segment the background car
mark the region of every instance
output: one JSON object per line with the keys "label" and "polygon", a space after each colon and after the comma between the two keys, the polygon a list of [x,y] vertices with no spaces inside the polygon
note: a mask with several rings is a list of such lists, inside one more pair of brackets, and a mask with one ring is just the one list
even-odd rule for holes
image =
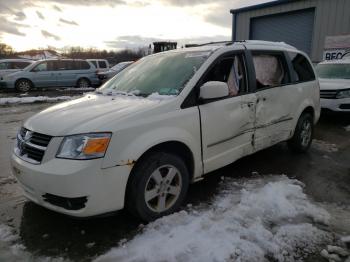
{"label": "background car", "polygon": [[350,112],[350,58],[344,58],[346,59],[338,60],[326,61],[321,63],[317,65],[316,70],[319,76],[320,87],[321,107],[327,109],[338,112]]}
{"label": "background car", "polygon": [[126,68],[133,63],[135,62],[133,61],[128,61],[124,62],[121,62],[112,67],[107,71],[98,73],[98,77],[101,81],[105,81],[113,77],[120,72]]}
{"label": "background car", "polygon": [[26,59],[1,59],[0,62],[0,78],[5,75],[11,73],[22,70],[23,69],[33,63],[34,61]]}
{"label": "background car", "polygon": [[22,70],[5,76],[0,81],[0,88],[14,88],[20,92],[26,92],[35,87],[35,88],[66,87],[74,86],[82,88],[99,85],[100,81],[98,78],[96,69],[92,63],[85,60],[61,59],[51,59],[49,60],[41,60],[34,63]]}
{"label": "background car", "polygon": [[109,70],[110,66],[109,67],[109,62],[107,60],[103,59],[85,59],[90,62],[95,66],[99,73],[100,72],[101,72]]}

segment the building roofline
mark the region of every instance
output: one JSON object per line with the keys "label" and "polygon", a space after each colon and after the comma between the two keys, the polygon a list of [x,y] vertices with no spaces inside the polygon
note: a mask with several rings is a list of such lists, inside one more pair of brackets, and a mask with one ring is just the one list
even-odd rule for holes
{"label": "building roofline", "polygon": [[278,5],[287,3],[296,1],[298,0],[276,0],[274,1],[268,2],[255,5],[248,6],[235,9],[231,9],[230,12],[232,14],[236,14],[242,12],[254,10],[264,8],[276,6]]}

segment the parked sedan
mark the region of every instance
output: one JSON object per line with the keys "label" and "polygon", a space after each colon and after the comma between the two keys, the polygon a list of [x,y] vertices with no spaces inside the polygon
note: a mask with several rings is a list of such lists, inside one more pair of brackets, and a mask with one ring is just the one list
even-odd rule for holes
{"label": "parked sedan", "polygon": [[345,59],[332,61],[328,61],[320,63],[316,68],[319,76],[320,86],[321,107],[324,108],[339,112],[350,112],[350,57]]}
{"label": "parked sedan", "polygon": [[97,72],[96,68],[92,63],[85,60],[59,59],[52,59],[48,60],[44,60],[38,61],[27,67],[21,71],[6,75],[0,82],[0,88],[14,88],[20,92],[26,92],[33,88],[39,88],[46,87],[44,88],[57,87],[65,87],[74,86],[83,88],[86,87],[99,85],[100,81],[97,76]]}
{"label": "parked sedan", "polygon": [[3,76],[8,74],[16,72],[21,70],[33,63],[34,61],[26,59],[1,59],[0,62],[0,80],[1,80]]}
{"label": "parked sedan", "polygon": [[98,74],[98,78],[103,82],[113,77],[126,68],[133,63],[135,62],[133,61],[127,61],[125,62],[121,62],[117,64],[111,68],[107,71],[103,72],[99,72]]}

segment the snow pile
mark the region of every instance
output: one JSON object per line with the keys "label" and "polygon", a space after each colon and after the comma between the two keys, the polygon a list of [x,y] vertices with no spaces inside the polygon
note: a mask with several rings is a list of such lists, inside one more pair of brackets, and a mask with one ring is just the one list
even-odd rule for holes
{"label": "snow pile", "polygon": [[76,98],[78,97],[64,96],[53,97],[43,96],[38,96],[36,97],[6,97],[0,98],[0,105],[17,104],[23,104],[39,102],[55,102],[71,100],[72,99]]}
{"label": "snow pile", "polygon": [[157,100],[165,100],[170,99],[176,97],[173,95],[161,95],[157,92],[153,93],[151,95],[147,96],[148,99]]}
{"label": "snow pile", "polygon": [[343,128],[347,131],[350,131],[350,125],[349,125]]}
{"label": "snow pile", "polygon": [[11,261],[20,262],[26,262],[30,261],[43,262],[64,262],[64,259],[60,258],[37,257],[34,257],[33,255],[26,251],[23,245],[17,243],[19,238],[15,233],[14,235],[12,228],[6,225],[0,224],[0,261],[13,262]]}
{"label": "snow pile", "polygon": [[338,148],[336,144],[329,143],[325,141],[321,140],[314,139],[312,143],[312,147],[320,151],[328,152],[329,153],[333,153],[338,151]]}
{"label": "snow pile", "polygon": [[289,179],[284,176],[270,176],[263,178],[235,180],[231,179],[225,179],[225,185],[222,181],[222,192],[208,208],[191,208],[157,220],[143,228],[143,232],[130,241],[122,244],[103,255],[97,258],[95,262],[116,261],[245,261],[290,261],[301,260],[309,254],[318,252],[327,244],[334,240],[331,234],[315,226],[320,223],[327,224],[330,218],[327,212],[311,203],[303,192],[303,185],[298,181]]}

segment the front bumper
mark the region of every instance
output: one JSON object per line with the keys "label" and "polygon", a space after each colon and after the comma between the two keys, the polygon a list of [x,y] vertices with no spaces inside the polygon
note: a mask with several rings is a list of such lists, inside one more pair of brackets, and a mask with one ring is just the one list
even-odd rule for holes
{"label": "front bumper", "polygon": [[[24,192],[25,196],[32,201],[51,210],[61,213],[77,217],[86,217],[98,215],[122,209],[124,206],[125,191],[128,177],[131,170],[130,166],[119,166],[105,169],[101,169],[102,159],[88,160],[75,160],[53,159],[42,164],[38,165],[29,163],[12,154],[11,161],[13,174],[17,179]],[[63,205],[58,204],[57,200],[68,199],[73,201],[72,203],[79,201],[80,206],[73,208],[68,208]],[[48,198],[53,195],[54,197]]]}
{"label": "front bumper", "polygon": [[321,98],[321,108],[323,108],[331,110],[337,112],[350,112],[350,98],[334,99],[329,99]]}

